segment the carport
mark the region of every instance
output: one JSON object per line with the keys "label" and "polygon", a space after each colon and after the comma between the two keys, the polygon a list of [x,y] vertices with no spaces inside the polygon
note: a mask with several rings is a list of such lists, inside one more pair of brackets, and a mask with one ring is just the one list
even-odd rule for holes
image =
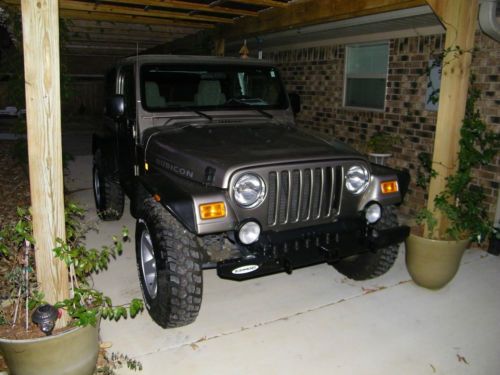
{"label": "carport", "polygon": [[[68,20],[69,35],[65,50],[75,66],[89,58],[109,62],[124,56],[147,52],[162,53],[237,55],[244,42],[252,55],[274,59],[285,71],[284,77],[289,89],[302,93],[304,110],[297,119],[300,126],[350,140],[341,124],[366,138],[374,131],[363,131],[365,124],[398,127],[394,122],[418,123],[391,112],[391,124],[379,122],[380,111],[364,122],[352,118],[365,116],[350,112],[334,113],[345,123],[340,123],[324,108],[333,103],[315,104],[315,97],[321,94],[322,86],[304,88],[301,64],[323,71],[325,62],[342,57],[346,49],[320,47],[398,39],[391,48],[405,51],[405,43],[422,42],[422,52],[430,40],[445,49],[458,46],[466,52],[474,47],[479,7],[478,1],[448,0],[294,1],[260,0],[215,1],[147,1],[3,0],[10,5],[22,5],[25,59],[28,135],[34,230],[38,246],[37,271],[45,286],[48,301],[61,299],[67,292],[65,267],[51,258],[56,237],[64,238],[61,151],[61,133],[59,79],[58,16]],[[365,284],[349,282],[322,266],[299,271],[289,279],[281,275],[244,284],[221,282],[208,272],[208,306],[198,322],[191,327],[162,332],[143,316],[136,322],[103,327],[103,339],[113,341],[115,347],[143,361],[148,374],[169,371],[176,373],[324,373],[465,373],[481,363],[474,373],[495,373],[500,367],[492,348],[499,333],[486,327],[495,324],[495,313],[498,309],[498,260],[471,252],[458,281],[447,289],[431,295],[410,285],[402,263],[382,279]],[[406,134],[420,140],[413,142],[412,152],[420,147],[433,152],[433,161],[440,166],[452,165],[456,154],[460,124],[464,114],[472,55],[465,52],[445,65],[441,79],[441,99],[434,123],[423,123],[420,134]],[[498,43],[478,34],[481,45],[496,51],[481,60],[483,71],[479,70],[492,84],[484,89],[492,94],[483,105],[487,110],[499,93],[494,70],[488,70],[488,62],[498,69]],[[115,292],[117,297],[139,293],[138,288],[126,288],[133,278],[126,278],[133,270],[133,249],[129,248],[125,259],[113,267],[122,267],[100,277],[98,283],[124,276]],[[491,209],[493,213],[498,192],[498,161],[485,170],[484,182],[490,183]],[[450,169],[442,167],[427,193],[428,204],[442,189]],[[395,77],[422,65],[410,59],[394,61],[389,74]],[[412,102],[412,92],[399,93],[393,86],[384,100]],[[402,148],[394,166],[411,168],[413,161]],[[72,182],[76,188],[85,188],[90,182],[83,175]],[[499,113],[497,107],[487,112],[491,122],[498,124]],[[73,168],[85,170],[88,156],[76,160]],[[474,287],[468,282],[478,273],[484,277]],[[103,223],[103,234],[116,227]],[[423,200],[425,192],[416,191],[416,199]],[[406,113],[406,117],[425,117],[414,113]],[[80,199],[89,203],[89,196],[84,194]],[[482,322],[471,322],[476,315]]]}

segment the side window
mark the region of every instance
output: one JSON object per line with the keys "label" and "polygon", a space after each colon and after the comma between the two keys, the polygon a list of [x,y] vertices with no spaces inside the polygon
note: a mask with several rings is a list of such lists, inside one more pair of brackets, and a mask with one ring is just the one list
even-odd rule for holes
{"label": "side window", "polygon": [[371,44],[351,45],[346,47],[344,105],[348,107],[356,107],[381,110],[384,109],[388,66],[389,47],[387,43],[379,43],[375,44]]}
{"label": "side window", "polygon": [[113,69],[109,71],[106,75],[105,84],[105,94],[106,98],[108,98],[116,94],[116,70],[114,67]]}
{"label": "side window", "polygon": [[134,70],[134,66],[126,66],[121,69],[122,87],[122,93],[124,97],[126,113],[128,117],[135,117],[136,111],[135,87]]}

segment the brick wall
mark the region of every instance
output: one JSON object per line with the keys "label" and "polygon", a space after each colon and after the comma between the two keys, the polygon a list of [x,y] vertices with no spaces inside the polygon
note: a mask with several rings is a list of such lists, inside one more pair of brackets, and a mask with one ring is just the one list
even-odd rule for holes
{"label": "brick wall", "polygon": [[[391,39],[385,111],[354,110],[342,107],[343,95],[345,45],[335,45],[275,52],[267,56],[275,62],[280,69],[288,90],[300,94],[302,101],[302,110],[297,119],[299,126],[306,130],[337,138],[357,148],[362,148],[364,143],[377,131],[382,131],[400,136],[402,140],[402,145],[396,145],[393,158],[387,163],[393,167],[410,170],[412,178],[409,193],[403,209],[407,214],[413,214],[426,204],[426,194],[424,190],[416,186],[417,169],[419,165],[418,156],[421,152],[432,153],[433,147],[436,117],[436,112],[425,110],[425,97],[427,82],[425,71],[430,58],[442,50],[444,43],[444,35]],[[483,117],[492,129],[500,132],[500,44],[483,35],[477,35],[476,46],[480,49],[474,54],[472,71],[477,77],[477,87],[482,90],[482,97],[478,105]],[[480,183],[486,190],[491,219],[494,215],[500,179],[500,155],[493,163],[476,172]]]}

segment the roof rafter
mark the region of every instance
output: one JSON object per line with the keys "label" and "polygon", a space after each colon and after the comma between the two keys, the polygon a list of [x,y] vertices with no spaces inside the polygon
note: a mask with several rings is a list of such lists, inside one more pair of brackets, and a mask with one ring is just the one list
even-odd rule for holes
{"label": "roof rafter", "polygon": [[146,17],[150,17],[167,18],[180,19],[204,21],[220,23],[231,23],[235,22],[231,18],[226,18],[202,15],[191,15],[187,13],[182,13],[173,11],[147,10],[125,6],[80,2],[72,0],[60,0],[59,6],[61,10],[63,9],[67,10],[94,11],[105,13],[131,15]]}
{"label": "roof rafter", "polygon": [[187,22],[168,19],[149,17],[144,17],[128,15],[114,14],[97,12],[62,10],[59,13],[60,17],[65,19],[80,20],[107,21],[112,22],[138,24],[153,25],[158,25],[204,29],[213,29],[215,26],[209,23],[203,23]]}
{"label": "roof rafter", "polygon": [[67,20],[67,25],[71,32],[88,32],[115,33],[142,33],[146,34],[151,33],[154,35],[186,35],[194,32],[197,30],[184,27],[173,27],[168,25],[164,26],[158,25],[134,24],[128,23],[121,23],[106,21],[73,20]]}
{"label": "roof rafter", "polygon": [[112,26],[105,26],[96,24],[92,26],[81,26],[73,25],[69,26],[71,34],[78,33],[91,33],[111,35],[120,35],[129,34],[140,35],[144,37],[170,37],[174,35],[178,35],[189,34],[189,32],[180,32],[179,29],[174,32],[172,31],[158,31],[149,29],[146,27],[143,29],[132,29],[130,24],[127,24],[120,27],[120,24],[115,24]]}
{"label": "roof rafter", "polygon": [[[216,13],[230,14],[238,16],[249,16],[254,17],[258,16],[258,12],[232,8],[219,6],[212,6],[205,4],[174,0],[116,0],[118,2],[122,3],[147,6],[164,7],[182,9],[196,11]],[[115,1],[115,0],[110,0],[111,1]]]}
{"label": "roof rafter", "polygon": [[[289,6],[289,4],[288,3],[272,0],[231,0],[229,1],[240,3],[255,5],[266,7],[285,8]],[[229,0],[224,0],[227,1]]]}

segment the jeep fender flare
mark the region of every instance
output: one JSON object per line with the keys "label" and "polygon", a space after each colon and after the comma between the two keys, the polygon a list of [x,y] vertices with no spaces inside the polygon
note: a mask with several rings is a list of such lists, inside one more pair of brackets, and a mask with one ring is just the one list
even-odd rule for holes
{"label": "jeep fender flare", "polygon": [[180,187],[160,174],[140,175],[137,182],[143,186],[151,195],[156,200],[166,209],[190,232],[196,234],[196,220],[194,214],[194,205],[190,192]]}

